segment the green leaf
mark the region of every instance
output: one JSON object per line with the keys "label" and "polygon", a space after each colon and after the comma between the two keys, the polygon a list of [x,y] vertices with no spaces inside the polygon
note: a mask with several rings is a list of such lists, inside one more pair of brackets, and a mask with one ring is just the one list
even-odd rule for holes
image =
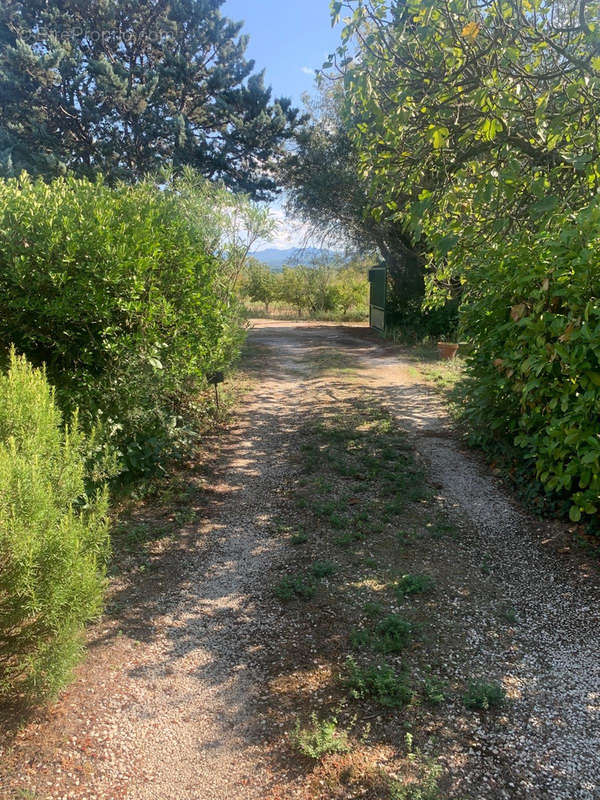
{"label": "green leaf", "polygon": [[495,139],[497,134],[503,130],[503,124],[498,118],[486,118],[480,127],[478,132],[480,137],[485,140],[491,141]]}
{"label": "green leaf", "polygon": [[600,386],[600,373],[598,372],[588,370],[588,371],[585,372],[586,376],[591,380],[594,385],[599,386]]}
{"label": "green leaf", "polygon": [[582,515],[581,509],[577,506],[571,506],[569,513],[569,516],[572,522],[580,522]]}
{"label": "green leaf", "polygon": [[432,126],[429,127],[432,128],[431,137],[434,149],[439,149],[445,146],[446,143],[449,136],[449,131],[447,127],[441,126],[438,127]]}

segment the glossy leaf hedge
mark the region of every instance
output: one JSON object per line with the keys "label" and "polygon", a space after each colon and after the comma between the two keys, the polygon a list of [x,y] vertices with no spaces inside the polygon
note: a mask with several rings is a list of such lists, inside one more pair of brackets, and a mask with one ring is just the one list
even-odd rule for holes
{"label": "glossy leaf hedge", "polygon": [[87,443],[75,420],[65,429],[51,389],[44,375],[12,352],[8,374],[0,374],[0,698],[39,697],[55,693],[65,681],[81,650],[84,624],[100,611],[104,581],[104,569],[108,553],[107,494],[102,490],[92,497],[85,495]]}
{"label": "glossy leaf hedge", "polygon": [[562,501],[574,522],[598,514],[600,493],[600,205],[597,201],[573,216],[549,220],[538,236],[513,237],[504,248],[498,246],[475,255],[467,274],[469,288],[462,310],[463,331],[477,343],[469,365],[470,377],[466,413],[474,440],[495,451],[504,441],[514,445],[513,456],[531,466],[546,494]]}

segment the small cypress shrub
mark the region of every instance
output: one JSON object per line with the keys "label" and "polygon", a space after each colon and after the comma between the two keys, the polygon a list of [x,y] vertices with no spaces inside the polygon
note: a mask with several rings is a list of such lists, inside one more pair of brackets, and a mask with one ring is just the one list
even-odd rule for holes
{"label": "small cypress shrub", "polygon": [[64,426],[51,388],[43,371],[34,368],[12,350],[8,372],[0,375],[0,697],[6,700],[37,699],[55,694],[66,681],[81,651],[84,625],[101,611],[106,559],[108,555],[107,492],[103,489],[90,499],[85,492],[87,444],[75,417],[70,426]]}

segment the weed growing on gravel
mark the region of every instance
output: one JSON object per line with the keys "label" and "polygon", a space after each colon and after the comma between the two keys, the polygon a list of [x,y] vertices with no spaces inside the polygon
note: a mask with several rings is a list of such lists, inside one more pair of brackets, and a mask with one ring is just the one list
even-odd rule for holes
{"label": "weed growing on gravel", "polygon": [[434,705],[439,705],[444,702],[446,698],[445,694],[446,690],[446,683],[440,679],[433,677],[427,677],[423,683],[423,695],[428,702]]}
{"label": "weed growing on gravel", "polygon": [[[145,553],[148,545],[154,542],[168,537],[172,535],[173,531],[172,527],[164,527],[153,526],[143,522],[134,524],[120,524],[113,529],[113,534],[112,538],[114,551],[118,553],[122,550],[129,554],[138,555]],[[114,572],[119,565],[115,563],[112,570]]]}
{"label": "weed growing on gravel", "polygon": [[518,618],[515,610],[511,607],[503,608],[500,613],[500,617],[506,622],[511,625],[518,623]]}
{"label": "weed growing on gravel", "polygon": [[330,576],[335,573],[336,569],[336,565],[329,561],[315,561],[311,568],[312,575],[318,580],[320,580],[326,577]]}
{"label": "weed growing on gravel", "polygon": [[326,519],[331,527],[337,530],[344,530],[348,525],[349,521],[344,515],[339,512],[339,508],[337,503],[330,501],[323,503],[315,503],[313,509],[313,513],[318,517]]}
{"label": "weed growing on gravel", "polygon": [[504,689],[498,683],[476,682],[471,682],[468,687],[463,699],[466,707],[473,710],[481,710],[485,711],[503,704],[506,697]]}
{"label": "weed growing on gravel", "polygon": [[439,800],[440,796],[439,779],[442,771],[440,765],[428,764],[423,768],[421,776],[417,780],[406,782],[394,781],[390,784],[389,791],[390,800]]}
{"label": "weed growing on gravel", "polygon": [[430,576],[425,574],[404,574],[398,581],[395,587],[395,591],[400,599],[410,595],[425,593],[431,590],[435,583],[434,579]]}
{"label": "weed growing on gravel", "polygon": [[148,530],[146,524],[135,524],[125,529],[124,544],[125,549],[129,552],[135,552],[139,550],[141,545],[146,543],[148,536]]}
{"label": "weed growing on gravel", "polygon": [[431,576],[424,574],[404,574],[398,581],[396,585],[395,590],[399,598],[403,598],[410,595],[429,592],[433,587],[435,582]]}
{"label": "weed growing on gravel", "polygon": [[[384,409],[359,402],[337,407],[307,427],[302,457],[306,471],[305,484],[298,488],[304,510],[302,527],[314,524],[315,536],[310,535],[310,552],[314,560],[331,554],[332,543],[351,552],[334,551],[335,565],[327,561],[307,562],[301,579],[317,588],[320,580],[340,570],[329,595],[331,602],[340,605],[350,600],[352,608],[341,610],[341,619],[351,619],[350,609],[359,620],[350,635],[350,645],[361,652],[347,658],[340,682],[348,699],[397,710],[396,726],[409,721],[400,711],[418,699],[419,703],[441,704],[445,699],[445,685],[431,676],[413,688],[410,674],[398,658],[410,645],[419,626],[393,612],[396,599],[429,592],[434,586],[433,576],[421,574],[412,553],[399,553],[400,547],[394,547],[395,530],[401,529],[397,539],[404,546],[415,545],[415,554],[430,543],[424,525],[429,520],[433,535],[447,535],[441,513],[436,508],[423,515],[420,504],[430,495],[425,475],[406,436]],[[370,776],[378,792],[372,795],[392,800],[438,800],[437,767],[429,768],[419,754],[409,755],[405,781],[375,770]],[[318,759],[327,753],[343,752],[334,719],[319,720],[314,714],[306,727],[297,726],[293,736],[294,747],[309,758]],[[283,588],[286,599],[297,598],[294,579],[288,578]],[[410,556],[404,570],[414,569],[416,574],[401,574],[404,555]]]}
{"label": "weed growing on gravel", "polygon": [[375,649],[383,653],[396,653],[405,649],[408,645],[410,641],[412,630],[412,624],[395,614],[392,614],[387,616],[378,623],[375,629],[372,644]]}
{"label": "weed growing on gravel", "polygon": [[407,503],[405,497],[401,496],[397,496],[385,505],[385,515],[384,515],[386,519],[391,519],[394,517],[399,515],[405,511]]}
{"label": "weed growing on gravel", "polygon": [[383,611],[383,604],[377,601],[369,601],[364,604],[363,609],[363,613],[368,617],[373,618],[379,616]]}
{"label": "weed growing on gravel", "polygon": [[368,629],[364,628],[362,629],[355,629],[350,632],[350,642],[353,648],[359,649],[370,646],[372,634]]}
{"label": "weed growing on gravel", "polygon": [[387,616],[378,623],[374,630],[369,630],[365,628],[352,631],[350,635],[350,640],[353,647],[358,648],[369,647],[385,654],[401,652],[408,646],[412,632],[412,625],[397,615],[392,614]]}
{"label": "weed growing on gravel", "polygon": [[376,665],[371,665],[365,668],[359,666],[352,657],[348,657],[346,664],[346,673],[344,684],[349,690],[351,697],[358,699],[372,699],[385,706],[392,707],[403,707],[411,702],[413,695],[412,689],[406,682],[405,675],[400,675],[390,666],[386,664]]}
{"label": "weed growing on gravel", "polygon": [[439,520],[427,525],[430,536],[435,539],[450,538],[456,538],[458,533],[456,526],[449,522],[444,520]]}
{"label": "weed growing on gravel", "polygon": [[337,530],[344,530],[348,524],[348,520],[342,515],[337,512],[333,512],[328,516],[330,526]]}
{"label": "weed growing on gravel", "polygon": [[319,760],[325,755],[333,753],[347,753],[350,749],[347,732],[338,730],[336,718],[332,718],[324,720],[319,720],[315,712],[311,716],[311,725],[302,728],[299,721],[292,735],[292,743],[302,755],[315,760]]}
{"label": "weed growing on gravel", "polygon": [[291,545],[300,545],[306,543],[308,540],[308,535],[303,532],[299,532],[291,536]]}
{"label": "weed growing on gravel", "polygon": [[407,531],[403,530],[396,533],[399,543],[403,545],[407,545],[413,541],[417,538],[417,536],[414,531]]}
{"label": "weed growing on gravel", "polygon": [[190,524],[195,520],[196,516],[196,511],[191,508],[185,508],[181,510],[174,513],[174,520],[177,525],[182,526]]}
{"label": "weed growing on gravel", "polygon": [[305,600],[312,599],[316,593],[317,589],[316,583],[311,580],[306,580],[301,576],[286,576],[279,581],[274,588],[274,593],[277,598],[283,602],[288,602],[297,598]]}
{"label": "weed growing on gravel", "polygon": [[366,537],[364,533],[358,530],[351,531],[347,531],[336,536],[334,540],[335,544],[343,548],[348,548],[355,542],[364,540]]}

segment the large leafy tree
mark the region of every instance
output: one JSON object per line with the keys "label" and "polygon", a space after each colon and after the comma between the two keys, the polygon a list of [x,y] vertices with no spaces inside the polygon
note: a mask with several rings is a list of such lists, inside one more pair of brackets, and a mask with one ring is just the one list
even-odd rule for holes
{"label": "large leafy tree", "polygon": [[389,267],[397,296],[405,299],[423,296],[423,246],[416,243],[411,230],[404,222],[386,217],[380,213],[380,201],[370,179],[369,171],[363,168],[359,150],[353,138],[354,121],[343,113],[344,98],[341,82],[330,75],[322,78],[322,90],[319,98],[308,102],[309,117],[296,133],[295,146],[282,162],[280,174],[288,193],[289,204],[293,212],[310,224],[313,233],[320,235],[326,240],[344,237],[359,251],[379,253]]}
{"label": "large leafy tree", "polygon": [[583,207],[597,191],[600,177],[600,140],[596,118],[600,99],[600,3],[587,0],[354,0],[332,3],[334,15],[345,14],[344,44],[335,56],[345,80],[346,116],[353,121],[352,140],[360,156],[363,174],[368,174],[371,195],[379,199],[378,217],[411,226],[416,240],[424,234],[434,253],[441,285],[450,285],[451,266],[459,276],[484,243],[506,240],[515,230],[536,229],[546,212]]}
{"label": "large leafy tree", "polygon": [[300,119],[287,98],[273,101],[260,73],[254,73],[254,62],[244,57],[247,37],[240,35],[241,25],[221,16],[222,0],[62,0],[56,4],[44,0],[0,0],[0,170],[6,175],[24,170],[52,177],[68,170],[87,176],[100,172],[112,178],[134,179],[167,164],[176,167],[189,164],[206,176],[265,200],[274,191],[273,166]]}

